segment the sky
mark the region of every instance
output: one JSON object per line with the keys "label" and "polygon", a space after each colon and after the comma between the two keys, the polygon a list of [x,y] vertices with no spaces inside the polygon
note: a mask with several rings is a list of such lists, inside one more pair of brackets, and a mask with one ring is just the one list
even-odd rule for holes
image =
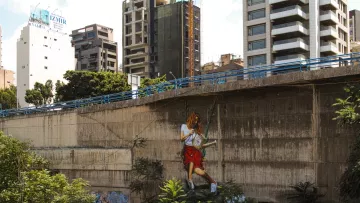
{"label": "sky", "polygon": [[[67,19],[67,29],[69,34],[71,30],[82,28],[87,25],[97,23],[114,29],[114,41],[121,45],[122,35],[121,31],[122,27],[121,17],[122,13],[122,0],[103,0],[99,1],[91,0],[0,0],[0,25],[2,26],[3,44],[3,66],[7,69],[16,71],[16,42],[20,35],[22,29],[27,23],[30,13],[30,8],[40,3],[38,7],[52,11],[58,9],[56,13],[61,15]],[[201,7],[201,24],[202,34],[201,38],[202,44],[202,51],[201,55],[203,64],[207,62],[218,61],[221,54],[231,53],[237,55],[242,55],[242,51],[243,43],[242,38],[243,34],[242,11],[242,0],[195,0],[196,4]],[[356,9],[360,10],[360,0],[348,0],[349,9]],[[121,56],[121,46],[119,49],[119,59]]]}

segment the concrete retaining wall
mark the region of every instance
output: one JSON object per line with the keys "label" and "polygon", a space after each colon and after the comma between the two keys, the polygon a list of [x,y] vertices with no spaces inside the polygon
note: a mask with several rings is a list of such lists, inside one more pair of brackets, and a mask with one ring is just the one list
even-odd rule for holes
{"label": "concrete retaining wall", "polygon": [[[219,181],[233,180],[243,184],[247,195],[271,202],[284,202],[284,193],[288,190],[290,185],[302,181],[313,181],[327,194],[326,198],[332,202],[337,202],[337,183],[343,171],[355,130],[340,127],[332,119],[334,115],[333,104],[336,98],[343,95],[342,88],[345,82],[357,80],[360,73],[358,69],[345,70],[353,74],[344,75],[340,70],[338,75],[322,71],[328,77],[320,78],[318,70],[313,73],[303,73],[303,79],[291,84],[280,81],[290,80],[283,75],[278,76],[278,83],[255,88],[233,90],[236,84],[224,84],[222,90],[228,85],[231,91],[214,91],[210,94],[191,95],[172,97],[173,92],[135,101],[129,101],[68,111],[8,118],[1,121],[0,126],[3,131],[23,140],[32,140],[37,152],[53,161],[53,167],[59,169],[72,178],[81,177],[90,181],[93,187],[105,191],[127,191],[132,160],[138,157],[146,157],[162,160],[166,169],[165,174],[166,178],[178,177],[185,178],[179,153],[181,149],[180,138],[180,125],[185,122],[188,113],[194,111],[199,112],[205,124],[210,116],[210,110],[215,97],[217,101],[209,133],[210,140],[217,140],[219,144],[208,149],[205,166],[208,172]],[[129,143],[137,136],[148,139],[146,148],[131,152]],[[301,77],[295,73],[287,76],[291,78]],[[247,86],[262,83],[257,80]],[[305,82],[304,78],[314,78]],[[263,84],[270,79],[263,79]]]}

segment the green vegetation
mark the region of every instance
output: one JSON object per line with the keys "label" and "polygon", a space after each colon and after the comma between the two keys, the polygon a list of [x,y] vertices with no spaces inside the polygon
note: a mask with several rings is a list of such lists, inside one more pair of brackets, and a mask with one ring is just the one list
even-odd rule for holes
{"label": "green vegetation", "polygon": [[141,78],[141,83],[140,87],[141,89],[144,88],[151,86],[153,86],[159,84],[163,84],[166,86],[159,88],[153,87],[148,90],[141,90],[139,91],[140,97],[144,97],[155,93],[159,93],[173,89],[174,89],[174,85],[171,85],[169,82],[167,85],[166,76],[167,75],[163,75],[163,76],[153,79],[146,78],[142,79]]}
{"label": "green vegetation", "polygon": [[77,71],[67,71],[64,75],[64,79],[68,80],[67,84],[56,82],[56,100],[61,101],[66,101],[79,99],[99,96],[109,94],[117,93],[130,90],[131,87],[127,84],[127,76],[121,73],[103,72]]}
{"label": "green vegetation", "polygon": [[210,203],[255,203],[256,201],[250,198],[245,198],[242,190],[240,185],[235,183],[231,181],[225,183],[218,186],[218,193],[210,193],[208,184],[202,185],[197,186],[194,191],[189,191],[188,188],[184,188],[182,181],[175,179],[171,179],[173,180],[168,180],[164,182],[162,187],[160,187],[162,192],[158,195],[158,201],[165,203],[175,202],[178,203],[201,203],[205,202]]}
{"label": "green vegetation", "polygon": [[87,189],[88,183],[81,179],[76,179],[71,182],[62,174],[53,175],[48,171],[49,162],[43,158],[31,152],[30,151],[30,144],[22,142],[12,137],[7,136],[0,132],[0,158],[1,162],[0,167],[0,202],[5,203],[45,203],[93,203],[95,200],[95,196],[91,195]]}
{"label": "green vegetation", "polygon": [[[56,94],[53,96],[53,82],[49,79],[44,85],[38,82],[34,84],[34,89],[28,90],[26,91],[25,102],[39,106],[53,102],[51,101],[58,102],[68,101],[87,98],[123,92],[131,90],[131,86],[127,84],[127,75],[122,73],[102,72],[78,71],[67,71],[64,75],[64,79],[66,79],[68,83],[61,82],[58,80],[55,85]],[[166,82],[166,75],[153,79],[146,78],[141,80],[141,84],[140,88],[144,88],[150,86]],[[150,94],[162,92],[173,88],[175,87],[170,85],[163,88],[151,88],[150,92],[144,91],[140,92],[141,97]],[[16,88],[15,91],[15,103],[9,93],[4,94],[4,99],[9,100],[11,108],[14,108],[14,103],[16,108]],[[2,99],[1,95],[0,93],[0,99]]]}
{"label": "green vegetation", "polygon": [[[64,74],[64,78],[69,82],[66,84],[62,83],[58,80],[55,86],[56,92],[55,101],[66,101],[79,99],[92,97],[123,92],[131,90],[131,86],[127,84],[127,75],[122,73],[102,72],[76,71],[68,71]],[[166,82],[166,78],[165,75],[159,78],[151,79],[146,78],[141,80],[141,84],[140,88],[144,88],[148,86],[155,85],[161,83]],[[153,87],[152,92],[158,92],[160,91]],[[167,87],[168,89],[172,87]]]}
{"label": "green vegetation", "polygon": [[142,202],[147,203],[155,202],[159,190],[158,186],[162,183],[163,179],[163,174],[164,168],[160,160],[152,160],[145,158],[138,158],[133,165],[132,176],[132,180],[130,186],[131,191],[137,194],[141,195]]}
{"label": "green vegetation", "polygon": [[0,109],[4,110],[5,109],[9,109],[16,108],[17,106],[16,92],[17,90],[15,86],[11,86],[10,88],[0,89],[0,101],[1,107]]}
{"label": "green vegetation", "polygon": [[53,92],[53,84],[51,80],[46,80],[48,81],[44,84],[37,82],[34,85],[34,89],[28,90],[26,90],[25,101],[30,104],[34,104],[36,106],[40,106],[46,104],[50,104],[52,101],[53,95],[54,97],[52,90]]}
{"label": "green vegetation", "polygon": [[360,135],[358,129],[358,125],[360,122],[359,108],[360,104],[360,85],[359,84],[355,85],[347,85],[344,89],[346,94],[345,98],[338,98],[334,106],[338,107],[338,110],[335,112],[337,116],[333,119],[338,121],[341,125],[353,128],[357,127],[356,137],[353,145],[351,149],[350,155],[347,162],[347,167],[345,171],[340,180],[339,191],[340,189],[340,195],[342,202],[349,202],[353,201],[358,202],[360,201],[360,141]]}
{"label": "green vegetation", "polygon": [[290,195],[286,198],[291,201],[289,202],[291,203],[319,203],[319,199],[324,196],[323,194],[319,194],[318,188],[313,185],[315,184],[308,182],[300,182],[295,185],[290,187],[294,190],[294,193],[288,194]]}
{"label": "green vegetation", "polygon": [[186,195],[184,190],[182,186],[182,184],[180,180],[173,179],[171,180],[165,181],[164,186],[160,188],[162,192],[159,196],[159,201],[162,203],[186,203],[186,201],[182,200],[182,201],[180,200],[186,198]]}

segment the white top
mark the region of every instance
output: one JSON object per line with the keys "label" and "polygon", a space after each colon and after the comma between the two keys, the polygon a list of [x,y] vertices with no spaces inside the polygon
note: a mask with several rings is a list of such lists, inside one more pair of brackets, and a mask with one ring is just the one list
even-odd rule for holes
{"label": "white top", "polygon": [[[192,142],[196,134],[195,132],[194,134],[193,134],[187,138],[186,137],[185,144],[185,145],[189,146],[193,146]],[[184,134],[184,136],[188,135],[190,132],[190,128],[189,130],[186,124],[182,124],[181,128],[181,132],[185,133]]]}

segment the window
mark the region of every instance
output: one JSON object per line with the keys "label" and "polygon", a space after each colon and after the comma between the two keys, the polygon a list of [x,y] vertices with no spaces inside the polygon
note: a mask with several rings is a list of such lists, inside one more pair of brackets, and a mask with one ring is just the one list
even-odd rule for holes
{"label": "window", "polygon": [[264,24],[259,24],[261,25],[256,25],[249,27],[248,31],[248,35],[251,36],[262,34],[264,34],[266,30],[266,25]]}
{"label": "window", "polygon": [[261,39],[263,40],[252,41],[248,43],[248,50],[250,51],[259,49],[263,49],[266,48],[266,41],[265,39]]}
{"label": "window", "polygon": [[43,68],[48,69],[48,67],[46,66]]}
{"label": "window", "polygon": [[248,12],[248,20],[253,20],[261,18],[264,18],[265,16],[265,9],[258,9],[260,10],[256,10]]}
{"label": "window", "polygon": [[105,37],[108,37],[108,33],[102,32],[103,31],[98,31],[98,35]]}
{"label": "window", "polygon": [[94,38],[95,37],[95,33],[93,32],[89,32],[88,34],[87,32],[87,37],[90,38]]}
{"label": "window", "polygon": [[248,59],[248,66],[253,66],[262,65],[266,64],[266,56],[265,54],[263,55],[249,56]]}
{"label": "window", "polygon": [[255,4],[265,3],[265,0],[248,0],[248,6],[257,5]]}

